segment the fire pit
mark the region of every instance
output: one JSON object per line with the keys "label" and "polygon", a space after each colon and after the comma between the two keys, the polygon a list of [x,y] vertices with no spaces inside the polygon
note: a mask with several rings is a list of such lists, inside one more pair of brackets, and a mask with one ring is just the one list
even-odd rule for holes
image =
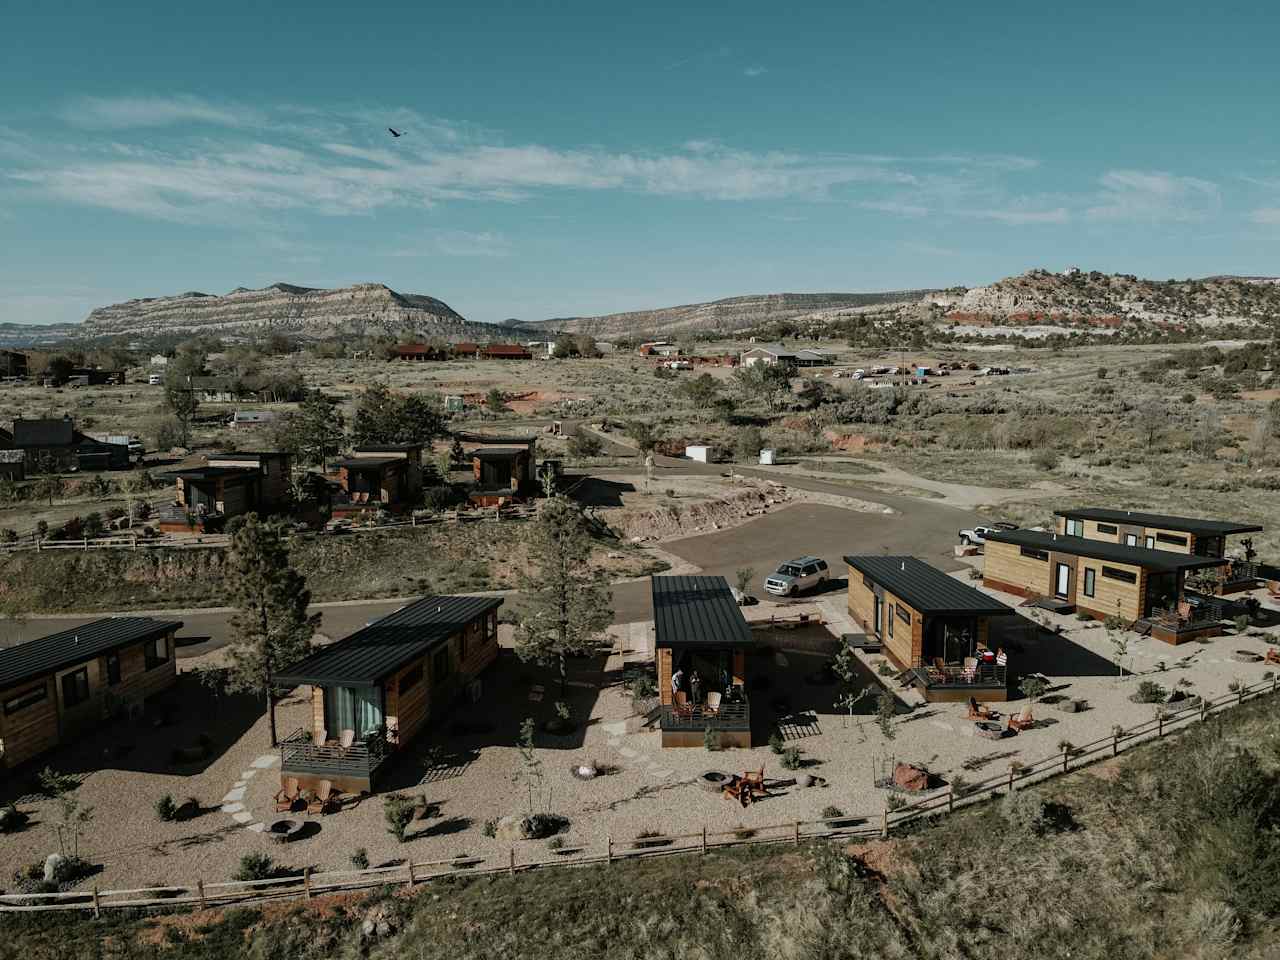
{"label": "fire pit", "polygon": [[1263,660],[1263,656],[1251,650],[1238,649],[1233,652],[1232,656],[1235,661],[1243,663],[1255,663]]}
{"label": "fire pit", "polygon": [[286,843],[296,839],[303,827],[303,821],[288,819],[282,819],[272,823],[269,830],[272,840],[277,843]]}
{"label": "fire pit", "polygon": [[718,793],[730,782],[731,778],[729,774],[720,771],[708,770],[699,775],[698,780],[699,785],[707,792]]}
{"label": "fire pit", "polygon": [[1002,727],[999,723],[990,721],[978,721],[974,723],[976,735],[987,739],[996,740],[1002,738],[1004,731]]}

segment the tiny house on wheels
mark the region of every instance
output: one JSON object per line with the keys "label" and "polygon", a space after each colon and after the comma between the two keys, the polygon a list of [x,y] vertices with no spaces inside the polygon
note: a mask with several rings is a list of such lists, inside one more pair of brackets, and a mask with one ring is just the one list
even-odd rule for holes
{"label": "tiny house on wheels", "polygon": [[183,623],[142,617],[104,618],[79,627],[0,650],[0,769],[9,769],[101,725],[104,720],[142,705],[146,700],[172,685],[176,678],[174,635]]}
{"label": "tiny house on wheels", "polygon": [[439,720],[464,691],[478,697],[480,674],[498,658],[497,614],[502,598],[466,596],[437,596],[420,599],[278,672],[273,679],[278,687],[308,686],[312,709],[310,725],[284,737],[280,745],[282,779],[295,776],[306,789],[314,789],[326,779],[345,792],[370,792],[380,770],[433,720]]}
{"label": "tiny house on wheels", "polygon": [[868,634],[877,637],[887,658],[901,670],[910,671],[912,682],[929,701],[962,701],[972,697],[983,702],[1008,700],[1008,657],[994,642],[990,621],[1013,613],[1010,607],[912,556],[844,556],[848,568],[848,610]]}

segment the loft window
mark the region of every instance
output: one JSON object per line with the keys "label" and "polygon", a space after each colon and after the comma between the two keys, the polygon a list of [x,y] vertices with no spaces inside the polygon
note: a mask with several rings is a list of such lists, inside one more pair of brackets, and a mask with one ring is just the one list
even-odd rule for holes
{"label": "loft window", "polygon": [[490,613],[485,621],[485,638],[489,641],[496,641],[497,637],[497,617],[496,613]]}
{"label": "loft window", "polygon": [[1096,569],[1087,566],[1084,571],[1084,575],[1083,592],[1086,597],[1094,597],[1096,586]]}
{"label": "loft window", "polygon": [[398,686],[398,691],[401,696],[411,690],[421,682],[424,674],[423,665],[420,663],[408,671],[401,675]]}
{"label": "loft window", "polygon": [[1097,532],[1108,535],[1115,535],[1118,531],[1118,526],[1111,524],[1097,523]]}
{"label": "loft window", "polygon": [[869,590],[874,590],[874,584],[870,577],[864,574],[862,577],[862,582],[865,587]]}
{"label": "loft window", "polygon": [[162,665],[168,661],[167,637],[163,635],[145,645],[145,664],[147,671]]}
{"label": "loft window", "polygon": [[1037,549],[1028,547],[1020,547],[1020,554],[1025,557],[1042,561],[1047,561],[1049,557],[1047,551]]}
{"label": "loft window", "polygon": [[1078,519],[1067,519],[1066,524],[1066,534],[1074,536],[1083,536],[1083,522]]}
{"label": "loft window", "polygon": [[1130,584],[1136,583],[1137,579],[1137,573],[1108,566],[1102,566],[1102,577]]}
{"label": "loft window", "polygon": [[11,715],[47,699],[47,686],[42,684],[4,702],[3,709],[5,715]]}
{"label": "loft window", "polygon": [[910,611],[901,604],[895,604],[896,613],[898,618],[902,620],[905,624],[910,625],[911,621],[911,616]]}
{"label": "loft window", "polygon": [[68,708],[75,707],[89,699],[89,687],[87,667],[83,667],[63,676],[61,680],[64,706]]}
{"label": "loft window", "polygon": [[1165,533],[1157,533],[1156,538],[1157,542],[1184,547],[1188,544],[1188,540],[1186,536],[1181,536]]}

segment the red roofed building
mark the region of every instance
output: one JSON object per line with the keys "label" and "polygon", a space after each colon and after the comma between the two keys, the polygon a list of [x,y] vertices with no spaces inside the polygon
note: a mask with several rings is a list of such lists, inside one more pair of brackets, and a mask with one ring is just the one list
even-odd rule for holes
{"label": "red roofed building", "polygon": [[498,344],[489,344],[480,348],[479,355],[485,359],[503,359],[526,360],[531,359],[532,355],[528,349],[521,345],[496,343]]}

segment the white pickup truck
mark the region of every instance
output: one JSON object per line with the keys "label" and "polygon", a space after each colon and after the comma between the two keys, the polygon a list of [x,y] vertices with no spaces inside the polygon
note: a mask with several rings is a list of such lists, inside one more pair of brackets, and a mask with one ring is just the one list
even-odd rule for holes
{"label": "white pickup truck", "polygon": [[1017,525],[1005,522],[998,522],[991,526],[980,525],[970,528],[959,530],[959,536],[960,542],[965,545],[981,545],[985,543],[986,538],[990,533],[1017,529]]}

